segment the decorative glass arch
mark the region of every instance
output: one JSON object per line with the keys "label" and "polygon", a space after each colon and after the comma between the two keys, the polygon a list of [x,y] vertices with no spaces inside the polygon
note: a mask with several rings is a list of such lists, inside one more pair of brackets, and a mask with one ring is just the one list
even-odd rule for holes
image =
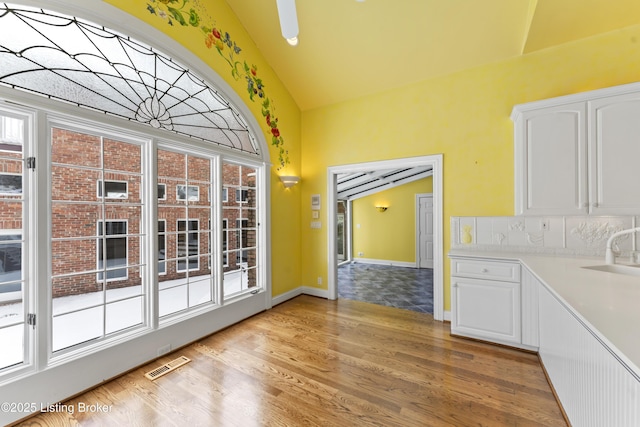
{"label": "decorative glass arch", "polygon": [[0,7],[0,84],[73,104],[208,142],[236,149],[249,154],[260,155],[258,146],[245,121],[223,96],[203,80],[167,56],[148,46],[112,30],[77,18],[39,9],[2,3]]}

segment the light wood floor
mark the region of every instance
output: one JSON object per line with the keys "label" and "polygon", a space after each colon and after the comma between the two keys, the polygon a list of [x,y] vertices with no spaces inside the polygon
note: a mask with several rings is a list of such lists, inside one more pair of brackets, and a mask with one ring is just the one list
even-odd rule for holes
{"label": "light wood floor", "polygon": [[[566,426],[536,355],[449,336],[450,324],[434,321],[431,315],[348,300],[331,301],[307,296],[300,296],[118,378],[65,403],[75,409],[74,414],[55,412],[35,416],[19,424],[26,426],[116,426],[421,426]],[[181,355],[191,358],[191,362],[153,382],[144,377],[144,373]],[[96,404],[112,406],[107,413],[78,412],[79,405]]]}

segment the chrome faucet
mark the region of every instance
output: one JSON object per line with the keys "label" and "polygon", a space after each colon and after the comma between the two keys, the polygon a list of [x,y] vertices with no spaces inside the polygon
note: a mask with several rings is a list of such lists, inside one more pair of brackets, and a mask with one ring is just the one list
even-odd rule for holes
{"label": "chrome faucet", "polygon": [[613,250],[613,243],[614,239],[622,235],[638,232],[640,232],[640,227],[633,228],[619,231],[612,234],[607,241],[606,248],[605,256],[605,260],[606,264],[615,264],[615,257],[620,253]]}

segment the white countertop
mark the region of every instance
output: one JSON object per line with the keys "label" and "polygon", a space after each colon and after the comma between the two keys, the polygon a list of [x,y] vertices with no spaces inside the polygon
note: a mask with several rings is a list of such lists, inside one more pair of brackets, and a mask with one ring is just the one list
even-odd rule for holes
{"label": "white countertop", "polygon": [[450,257],[477,257],[501,260],[519,261],[532,273],[589,328],[640,378],[640,277],[585,269],[580,267],[606,264],[603,258],[595,258],[563,257],[522,253],[474,251],[455,249],[448,253]]}

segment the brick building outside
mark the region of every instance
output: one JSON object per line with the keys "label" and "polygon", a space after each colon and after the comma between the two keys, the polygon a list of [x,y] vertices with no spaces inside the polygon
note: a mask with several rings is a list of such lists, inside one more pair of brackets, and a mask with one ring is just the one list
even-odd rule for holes
{"label": "brick building outside", "polygon": [[[51,196],[52,294],[54,298],[104,290],[141,285],[145,269],[140,252],[144,245],[142,192],[144,188],[143,151],[140,145],[64,129],[52,129],[51,154]],[[217,256],[217,245],[211,245],[212,182],[211,175],[212,161],[208,158],[166,150],[157,149],[158,187],[157,215],[158,221],[158,282],[211,275],[211,254]],[[222,242],[224,273],[242,270],[248,288],[256,285],[256,171],[252,168],[230,163],[222,163]],[[17,194],[11,194],[1,185],[18,181],[23,167],[21,147],[0,145],[0,236],[20,235],[22,227],[21,183]],[[20,264],[16,259],[16,245],[0,245],[0,260],[3,273]]]}

